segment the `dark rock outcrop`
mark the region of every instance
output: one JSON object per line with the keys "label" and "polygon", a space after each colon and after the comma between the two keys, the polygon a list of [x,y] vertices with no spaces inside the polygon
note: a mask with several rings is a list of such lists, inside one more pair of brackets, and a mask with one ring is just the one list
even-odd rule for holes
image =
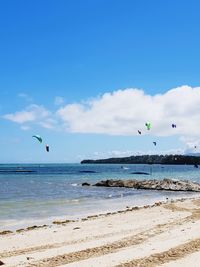
{"label": "dark rock outcrop", "polygon": [[144,172],[138,171],[134,172],[131,172],[131,174],[135,174],[144,175],[151,175],[151,173]]}
{"label": "dark rock outcrop", "polygon": [[79,173],[99,173],[97,171],[87,170],[80,170]]}
{"label": "dark rock outcrop", "polygon": [[90,184],[86,182],[82,183],[82,186],[90,186]]}
{"label": "dark rock outcrop", "polygon": [[94,184],[94,186],[115,187],[122,187],[140,189],[159,190],[180,191],[189,191],[200,192],[200,184],[195,182],[178,180],[167,179],[159,180],[154,179],[150,180],[114,180],[110,179],[112,180],[108,180],[97,182],[99,183]]}

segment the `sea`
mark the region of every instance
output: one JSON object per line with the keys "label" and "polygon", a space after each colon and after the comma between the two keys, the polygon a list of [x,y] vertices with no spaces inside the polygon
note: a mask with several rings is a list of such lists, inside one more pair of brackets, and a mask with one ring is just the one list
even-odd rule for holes
{"label": "sea", "polygon": [[[141,190],[125,188],[112,188],[89,186],[81,186],[85,182],[92,184],[102,180],[111,179],[161,179],[166,178],[188,180],[200,182],[200,169],[190,165],[146,165],[128,164],[124,165],[114,164],[0,164],[0,230],[14,230],[25,227],[35,225],[51,224],[55,220],[60,220],[73,219],[78,220],[89,215],[125,209],[128,207],[139,206],[150,204],[168,199],[174,199],[200,196],[200,193],[188,192],[175,192],[148,190]],[[150,175],[138,174],[132,174],[135,172],[145,172]]]}

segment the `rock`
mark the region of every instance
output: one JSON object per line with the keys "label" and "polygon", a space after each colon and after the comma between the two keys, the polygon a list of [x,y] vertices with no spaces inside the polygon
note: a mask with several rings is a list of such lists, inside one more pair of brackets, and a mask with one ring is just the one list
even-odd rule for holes
{"label": "rock", "polygon": [[26,257],[27,260],[35,259],[33,257]]}
{"label": "rock", "polygon": [[110,179],[112,180],[106,180],[98,182],[99,183],[94,184],[94,186],[115,187],[122,187],[140,189],[158,190],[179,191],[189,191],[200,192],[200,184],[190,181],[175,180],[169,179],[158,180],[154,179],[148,180],[116,180]]}
{"label": "rock", "polygon": [[75,221],[73,220],[66,220],[62,221],[54,221],[51,223],[59,225],[68,223],[73,222]]}
{"label": "rock", "polygon": [[0,259],[0,265],[4,265],[4,264]]}
{"label": "rock", "polygon": [[131,172],[131,174],[137,174],[146,175],[150,175],[150,173],[137,171],[138,172]]}
{"label": "rock", "polygon": [[98,173],[98,172],[90,170],[80,170],[79,173]]}
{"label": "rock", "polygon": [[132,186],[136,183],[135,182],[134,180],[111,180],[113,179],[109,180],[101,181],[95,184],[95,186],[99,186],[112,187],[134,187]]}
{"label": "rock", "polygon": [[4,235],[8,234],[13,233],[12,231],[8,230],[3,230],[5,231],[1,231],[0,234],[0,235]]}
{"label": "rock", "polygon": [[33,225],[35,226],[30,226],[25,229],[27,230],[31,230],[39,228],[37,225]]}
{"label": "rock", "polygon": [[26,230],[23,228],[19,228],[21,229],[17,229],[16,232],[19,233],[24,232]]}
{"label": "rock", "polygon": [[86,182],[82,183],[82,186],[90,186],[90,184]]}

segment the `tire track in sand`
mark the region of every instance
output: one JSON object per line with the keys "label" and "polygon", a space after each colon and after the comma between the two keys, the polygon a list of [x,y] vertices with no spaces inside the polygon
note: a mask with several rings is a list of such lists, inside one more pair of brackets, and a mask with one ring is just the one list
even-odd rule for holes
{"label": "tire track in sand", "polygon": [[129,262],[117,265],[115,267],[153,267],[159,266],[162,264],[177,260],[185,257],[192,253],[199,251],[200,251],[200,238],[196,239],[178,246],[170,249],[161,253],[157,253],[153,254],[148,257],[145,257],[141,259],[137,259],[130,261]]}
{"label": "tire track in sand", "polygon": [[[131,236],[127,238],[124,238],[118,241],[101,246],[78,251],[61,255],[54,257],[47,258],[42,260],[30,263],[28,266],[33,267],[39,266],[44,267],[54,267],[79,261],[101,256],[119,251],[120,249],[124,249],[132,246],[141,244],[146,241],[150,238],[154,237],[168,230],[172,230],[174,226],[178,226],[191,221],[199,220],[200,216],[200,211],[195,209],[193,210],[185,208],[180,208],[173,204],[168,204],[170,205],[166,205],[166,208],[175,210],[192,212],[192,214],[184,218],[178,219],[169,223],[159,224],[157,226],[142,232],[136,235]],[[126,265],[129,266],[141,266],[139,265]]]}

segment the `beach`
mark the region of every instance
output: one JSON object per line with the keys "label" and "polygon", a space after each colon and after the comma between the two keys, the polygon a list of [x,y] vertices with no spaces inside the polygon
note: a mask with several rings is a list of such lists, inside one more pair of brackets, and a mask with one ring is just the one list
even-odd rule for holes
{"label": "beach", "polygon": [[126,266],[161,266],[165,267],[180,266],[199,266],[200,256],[200,198],[190,199],[169,200],[164,202],[157,202],[153,205],[147,205],[141,208],[135,207],[128,207],[123,210],[90,216],[78,220],[56,221],[49,225],[45,225],[38,227],[34,226],[27,229],[22,229],[11,233],[1,232],[0,241],[0,260],[7,266],[66,266],[70,267],[81,266],[85,267]]}
{"label": "beach", "polygon": [[57,1],[53,0],[33,1],[21,0],[19,1],[1,1],[0,10],[0,71],[0,148],[0,267],[186,267],[200,267],[200,64],[200,1],[143,1],[65,0]]}

